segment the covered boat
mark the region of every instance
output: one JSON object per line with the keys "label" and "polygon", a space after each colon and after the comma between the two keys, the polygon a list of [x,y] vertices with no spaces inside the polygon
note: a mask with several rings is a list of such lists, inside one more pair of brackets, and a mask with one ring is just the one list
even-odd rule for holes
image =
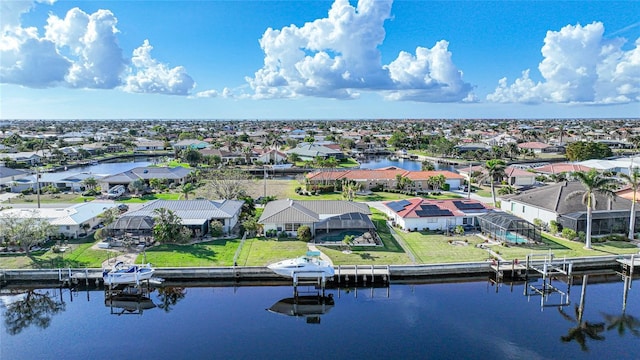
{"label": "covered boat", "polygon": [[284,260],[273,264],[268,265],[268,268],[278,274],[287,277],[301,279],[313,279],[333,277],[334,275],[334,271],[333,264],[328,261],[323,260],[318,256],[312,256],[308,254],[306,256],[302,256],[297,258]]}
{"label": "covered boat", "polygon": [[103,270],[103,277],[105,285],[130,284],[137,284],[141,281],[151,279],[155,271],[150,264],[133,265],[129,264],[124,264],[123,262],[119,262],[110,270]]}

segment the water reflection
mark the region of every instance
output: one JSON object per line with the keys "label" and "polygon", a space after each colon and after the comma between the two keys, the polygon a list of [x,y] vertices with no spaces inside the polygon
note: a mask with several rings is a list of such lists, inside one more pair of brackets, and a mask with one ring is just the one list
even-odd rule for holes
{"label": "water reflection", "polygon": [[32,325],[45,329],[51,324],[52,316],[65,310],[65,304],[62,298],[62,293],[58,294],[55,290],[15,290],[9,295],[1,297],[7,307],[4,315],[5,328],[10,335],[15,335]]}
{"label": "water reflection", "polygon": [[273,313],[296,317],[304,317],[307,323],[318,324],[320,323],[320,315],[324,315],[334,307],[335,304],[332,293],[327,296],[312,295],[310,296],[300,296],[281,299],[266,310]]}
{"label": "water reflection", "polygon": [[142,315],[143,311],[155,308],[156,306],[150,298],[141,296],[118,295],[105,299],[105,306],[110,308],[111,314],[116,315],[127,315],[131,314]]}
{"label": "water reflection", "polygon": [[176,304],[186,296],[187,291],[185,287],[166,287],[158,289],[158,294],[159,302],[158,307],[166,312],[170,312]]}
{"label": "water reflection", "polygon": [[[622,337],[628,332],[636,337],[640,337],[640,319],[630,315],[626,314],[627,303],[633,280],[631,276],[616,272],[616,276],[621,276],[623,280],[622,285],[622,310],[620,314],[611,314],[600,312],[603,321],[585,319],[586,296],[589,279],[589,274],[584,274],[575,278],[582,280],[579,302],[573,305],[573,311],[568,311],[572,304],[570,297],[571,289],[574,284],[574,277],[568,276],[551,277],[539,279],[525,279],[524,284],[524,295],[529,299],[535,296],[540,296],[540,310],[550,307],[555,307],[562,318],[574,324],[567,331],[565,335],[560,336],[561,342],[566,343],[576,342],[584,353],[589,351],[588,341],[604,341],[606,332],[614,330]],[[496,293],[504,283],[498,279],[489,277],[489,284],[496,287]],[[608,283],[607,277],[612,275],[610,272],[601,274],[592,274],[596,276],[603,276]],[[510,282],[512,291],[515,282],[521,282],[512,278]]]}

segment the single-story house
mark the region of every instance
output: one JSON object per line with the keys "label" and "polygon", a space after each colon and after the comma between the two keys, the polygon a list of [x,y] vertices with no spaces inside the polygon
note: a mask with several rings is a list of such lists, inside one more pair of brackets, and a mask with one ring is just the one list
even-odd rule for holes
{"label": "single-story house", "polygon": [[165,143],[166,142],[162,141],[146,140],[148,141],[139,141],[135,143],[135,151],[151,151],[164,150],[165,148]]}
{"label": "single-story house", "polygon": [[256,160],[261,162],[265,164],[281,164],[287,162],[287,154],[278,150],[274,149],[265,149],[262,153],[257,156]]}
{"label": "single-story house", "polygon": [[0,213],[0,217],[33,218],[47,219],[56,229],[54,234],[58,234],[73,238],[80,236],[84,236],[90,229],[97,225],[103,220],[99,216],[107,210],[117,206],[112,202],[91,201],[91,202],[77,204],[66,208],[16,208],[5,210]]}
{"label": "single-story house", "polygon": [[[583,185],[577,181],[570,181],[550,185],[525,191],[517,195],[504,196],[501,201],[501,209],[533,223],[535,219],[539,219],[548,225],[551,220],[556,221],[561,225],[572,229],[577,232],[586,231],[586,206],[582,202],[582,196],[577,196],[567,199],[568,195],[577,191],[584,191]],[[592,235],[624,234],[628,230],[631,201],[618,196],[612,200],[596,192],[595,199],[595,208],[592,213]],[[640,222],[636,216],[636,229],[640,230]]]}
{"label": "single-story house", "polygon": [[0,159],[7,158],[18,163],[23,163],[32,166],[37,165],[41,163],[41,159],[42,157],[34,152],[18,152],[16,153],[4,153],[0,154]]}
{"label": "single-story house", "polygon": [[266,204],[263,212],[258,222],[263,225],[264,232],[274,230],[279,233],[285,232],[292,236],[297,236],[297,231],[300,226],[305,225],[309,226],[316,240],[320,237],[335,236],[335,241],[343,241],[340,235],[346,232],[373,233],[376,227],[369,218],[371,212],[367,204],[355,202],[335,200],[313,200],[307,201],[284,199],[270,202]]}
{"label": "single-story house", "polygon": [[549,152],[554,152],[548,149],[555,150],[555,148],[548,144],[547,144],[540,142],[526,142],[524,143],[520,143],[517,145],[520,150],[525,150],[532,151],[537,154],[539,154]]}
{"label": "single-story house", "polygon": [[12,182],[19,179],[27,177],[30,173],[27,171],[0,166],[0,186],[8,186]]}
{"label": "single-story house", "polygon": [[123,185],[126,187],[135,180],[142,179],[148,184],[150,179],[165,179],[170,183],[178,185],[184,184],[192,170],[190,169],[178,166],[173,168],[167,167],[138,167],[125,172],[105,177],[99,180],[101,188],[105,191],[116,185]]}
{"label": "single-story house", "polygon": [[476,200],[470,199],[438,200],[431,200],[419,198],[391,201],[383,203],[386,215],[398,226],[404,230],[411,231],[434,230],[447,230],[455,227],[459,225],[476,227],[478,224],[476,217],[487,213],[492,209],[490,206]]}
{"label": "single-story house", "polygon": [[464,179],[462,175],[454,173],[450,171],[410,171],[395,167],[385,167],[387,168],[373,169],[343,170],[333,171],[317,171],[306,174],[306,178],[309,185],[323,185],[332,184],[345,180],[350,180],[360,184],[363,189],[370,189],[378,187],[389,188],[397,188],[398,176],[409,178],[413,182],[410,190],[420,191],[430,189],[429,178],[436,176],[443,175],[450,189],[454,190],[460,188]]}
{"label": "single-story house", "polygon": [[175,150],[196,149],[196,150],[201,149],[207,148],[210,144],[206,142],[200,140],[194,139],[185,139],[177,142],[172,145],[173,149]]}
{"label": "single-story house", "polygon": [[154,219],[157,216],[156,209],[164,208],[170,210],[182,220],[182,224],[193,231],[194,236],[205,236],[209,231],[211,221],[219,221],[223,226],[223,232],[227,234],[231,232],[237,224],[244,202],[236,200],[214,200],[199,199],[195,200],[155,200],[147,203],[137,210],[127,212],[121,216],[113,223],[106,227],[115,236],[128,233],[147,236],[152,235]]}
{"label": "single-story house", "polygon": [[346,155],[341,151],[332,149],[326,146],[312,143],[303,142],[303,143],[298,144],[298,146],[292,149],[286,151],[286,154],[297,154],[301,160],[313,160],[318,157],[326,159],[333,157],[339,160],[346,158]]}
{"label": "single-story house", "polygon": [[580,171],[583,172],[589,172],[592,168],[584,165],[571,163],[552,163],[534,168],[533,169],[536,173],[549,175],[552,174],[568,173]]}

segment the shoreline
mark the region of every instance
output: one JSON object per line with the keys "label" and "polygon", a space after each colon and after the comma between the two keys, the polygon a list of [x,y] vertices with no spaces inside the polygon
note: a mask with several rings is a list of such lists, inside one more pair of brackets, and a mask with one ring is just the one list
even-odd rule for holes
{"label": "shoreline", "polygon": [[[327,282],[332,285],[367,283],[375,284],[380,282],[395,283],[406,281],[436,281],[445,279],[458,280],[477,278],[481,276],[488,277],[497,273],[490,262],[468,262],[460,263],[410,265],[388,265],[388,278],[378,275],[372,276],[373,265],[358,265],[356,272],[356,277],[351,272],[351,277],[338,275],[340,267],[345,269],[355,267],[343,265],[336,268],[336,276]],[[168,283],[210,282],[237,285],[241,283],[266,283],[292,284],[292,280],[276,274],[264,266],[196,267],[174,268],[156,268],[155,276],[162,278]],[[0,288],[16,285],[27,285],[35,283],[56,285],[86,283],[87,285],[93,282],[98,283],[102,282],[102,268],[83,268],[81,269],[0,269]],[[619,260],[630,259],[631,255],[611,255],[613,256],[555,259],[554,264],[562,263],[571,264],[574,272],[581,272],[599,270],[621,271],[622,266]],[[519,279],[523,277],[521,268],[512,274],[510,270],[501,270],[505,278]],[[544,261],[531,261],[531,265],[542,265]],[[529,277],[540,276],[534,271],[529,271]]]}

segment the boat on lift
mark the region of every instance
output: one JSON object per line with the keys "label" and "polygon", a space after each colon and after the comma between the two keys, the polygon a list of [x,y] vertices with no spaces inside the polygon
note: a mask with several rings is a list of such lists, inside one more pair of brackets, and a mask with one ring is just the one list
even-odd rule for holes
{"label": "boat on lift", "polygon": [[103,278],[105,285],[132,284],[138,284],[142,281],[151,279],[155,271],[150,264],[126,264],[122,262],[118,262],[111,270],[103,270]]}
{"label": "boat on lift", "polygon": [[287,277],[299,279],[313,279],[333,277],[335,273],[333,264],[328,261],[322,260],[319,256],[319,252],[308,252],[306,256],[301,256],[296,258],[283,260],[282,261],[266,266],[271,270],[277,274]]}
{"label": "boat on lift", "polygon": [[307,323],[318,324],[320,323],[320,316],[325,314],[331,310],[335,304],[332,294],[328,296],[301,296],[290,298],[286,298],[279,301],[274,304],[269,308],[267,310],[272,313],[295,317],[301,317],[306,319]]}

